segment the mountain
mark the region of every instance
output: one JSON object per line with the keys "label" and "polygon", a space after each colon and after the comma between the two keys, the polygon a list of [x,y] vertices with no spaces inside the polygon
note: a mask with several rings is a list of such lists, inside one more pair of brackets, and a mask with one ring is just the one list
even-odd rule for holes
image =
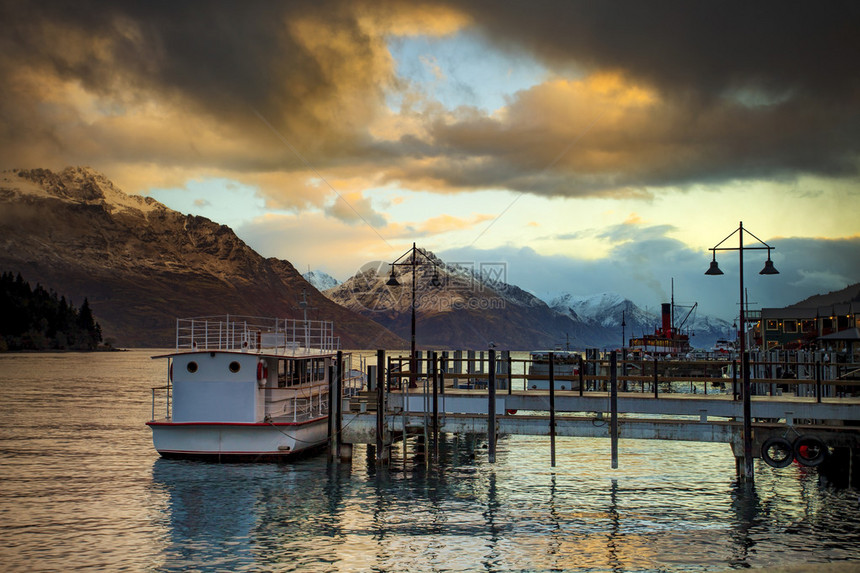
{"label": "mountain", "polygon": [[[631,301],[615,293],[610,292],[586,296],[579,296],[566,293],[551,300],[548,306],[557,312],[582,321],[594,331],[596,346],[615,347],[620,346],[622,339],[654,333],[655,329],[660,327],[662,320],[660,315],[643,310]],[[704,315],[698,315],[688,307],[684,308],[676,307],[675,326],[690,337],[691,345],[696,348],[709,349],[720,338],[735,338],[734,330],[730,323],[720,319]],[[622,312],[625,325],[622,330]]]}
{"label": "mountain", "polygon": [[314,270],[303,273],[303,279],[304,278],[319,291],[323,291],[334,288],[340,284],[340,281],[322,271]]}
{"label": "mountain", "polygon": [[[423,251],[416,269],[416,344],[418,348],[437,349],[486,349],[491,343],[502,349],[524,350],[554,348],[570,340],[572,347],[583,347],[593,338],[589,327],[580,321],[553,311],[545,302],[515,286],[465,267],[446,264],[431,253]],[[411,337],[412,268],[397,266],[397,286],[388,286],[392,268],[388,263],[373,262],[365,265],[352,277],[339,286],[323,292],[330,299],[383,325],[407,340]]]}
{"label": "mountain", "polygon": [[58,173],[43,169],[3,171],[0,176],[0,270],[19,273],[45,287],[61,292],[79,305],[86,297],[101,325],[105,340],[121,346],[166,347],[175,344],[175,317],[223,314],[301,318],[300,301],[305,291],[312,319],[333,320],[343,348],[404,347],[404,341],[374,322],[334,304],[309,284],[289,262],[260,256],[237,237],[231,229],[202,217],[180,214],[151,199],[125,194],[102,175],[88,168],[70,167]]}
{"label": "mountain", "polygon": [[856,283],[838,291],[832,291],[826,294],[816,295],[810,297],[804,300],[789,306],[788,308],[813,308],[856,301],[860,301],[860,283]]}

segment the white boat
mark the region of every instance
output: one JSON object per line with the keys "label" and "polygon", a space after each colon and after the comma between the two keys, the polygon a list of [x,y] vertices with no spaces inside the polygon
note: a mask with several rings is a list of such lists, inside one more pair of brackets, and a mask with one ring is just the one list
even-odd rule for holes
{"label": "white boat", "polygon": [[[233,316],[228,315],[177,320],[176,350],[153,358],[167,359],[168,386],[153,389],[152,420],[146,423],[152,430],[155,449],[165,458],[187,458],[223,461],[266,461],[281,460],[320,449],[326,444],[329,433],[329,394],[336,372],[339,341],[334,337],[332,322]],[[364,381],[350,369],[350,355],[341,353],[343,360],[341,382],[344,396],[359,391]],[[165,417],[157,420],[154,413],[163,409]]]}
{"label": "white boat", "polygon": [[[553,353],[553,373],[555,389],[564,390],[579,390],[579,381],[570,379],[579,375],[580,352],[568,350],[557,350]],[[535,351],[530,353],[530,359],[528,389],[549,390],[549,351]]]}

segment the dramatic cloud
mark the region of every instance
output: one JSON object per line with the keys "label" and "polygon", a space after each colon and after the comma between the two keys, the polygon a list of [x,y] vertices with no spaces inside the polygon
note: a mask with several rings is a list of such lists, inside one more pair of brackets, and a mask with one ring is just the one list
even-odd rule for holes
{"label": "dramatic cloud", "polygon": [[[849,2],[814,7],[804,3],[661,3],[655,6],[632,2],[447,3],[359,2],[209,2],[207,6],[135,2],[23,3],[5,1],[2,8],[0,72],[4,80],[2,143],[3,167],[95,162],[139,185],[129,166],[151,171],[152,164],[174,170],[171,181],[196,176],[229,173],[247,183],[260,172],[297,174],[290,189],[274,186],[263,189],[275,202],[321,204],[297,188],[312,179],[305,161],[320,169],[411,188],[441,191],[498,188],[562,196],[641,195],[656,188],[741,179],[788,178],[804,173],[856,178],[860,140],[860,79],[852,68],[860,58],[860,8]],[[479,33],[505,51],[528,50],[558,76],[510,97],[508,107],[491,114],[468,108],[447,111],[430,101],[410,99],[408,80],[397,76],[387,43],[392,36],[445,34],[460,30]],[[419,57],[441,83],[446,79],[441,63],[428,55]],[[401,111],[387,109],[386,97],[401,95]],[[278,197],[295,193],[305,198],[297,201]]]}
{"label": "dramatic cloud", "polygon": [[[179,3],[84,0],[76,3],[0,1],[0,168],[92,165],[130,192],[184,195],[189,208],[215,218],[226,209],[243,237],[261,252],[341,269],[375,258],[387,260],[417,239],[435,251],[463,244],[504,245],[497,251],[449,250],[457,256],[508,257],[523,286],[536,290],[606,290],[606,284],[663,294],[672,275],[698,294],[724,299],[723,316],[732,313],[730,289],[698,275],[704,240],[709,246],[741,218],[780,238],[775,260],[782,273],[763,303],[786,304],[811,287],[856,280],[860,163],[860,4],[848,2],[669,2],[549,0],[536,2],[319,0]],[[804,236],[852,237],[830,243]]]}
{"label": "dramatic cloud", "polygon": [[560,69],[574,65],[584,68],[619,70],[658,89],[700,99],[736,94],[744,90],[759,93],[763,99],[772,100],[790,96],[856,101],[860,79],[854,71],[860,57],[860,38],[856,33],[860,8],[855,2],[836,2],[820,5],[797,0],[746,2],[742,0],[691,3],[681,0],[648,3],[626,0],[611,2],[592,2],[585,0],[548,0],[526,3],[500,3],[489,0],[459,1],[450,3],[467,12],[490,39],[511,50],[512,44],[534,52]]}
{"label": "dramatic cloud", "polygon": [[[613,245],[609,256],[595,260],[564,256],[543,256],[528,247],[502,247],[494,249],[460,248],[438,253],[447,261],[501,262],[506,264],[507,280],[544,298],[552,298],[563,291],[583,296],[610,290],[628,298],[641,307],[658,308],[658,304],[669,301],[671,280],[675,281],[675,298],[685,304],[699,303],[699,311],[729,320],[736,316],[739,297],[737,253],[723,253],[717,256],[725,275],[716,277],[705,276],[711,254],[695,251],[662,234],[669,229],[641,228],[643,241],[629,241],[626,232],[612,231],[605,236]],[[764,256],[751,254],[745,257],[745,282],[753,308],[788,306],[815,294],[842,289],[858,280],[857,271],[860,266],[860,237],[837,240],[807,239],[765,239],[776,248],[772,256],[780,275],[770,276],[757,275],[764,262]]]}
{"label": "dramatic cloud", "polygon": [[249,3],[211,2],[204,6],[130,2],[32,3],[3,2],[0,12],[0,73],[4,83],[4,97],[0,106],[3,166],[86,163],[114,166],[119,172],[126,165],[182,167],[181,177],[228,171],[237,175],[306,169],[301,158],[321,167],[354,163],[356,156],[375,153],[367,128],[375,118],[385,113],[384,95],[397,84],[384,34],[409,31],[420,21],[423,34],[443,33],[461,24],[463,19],[448,9],[331,2]]}

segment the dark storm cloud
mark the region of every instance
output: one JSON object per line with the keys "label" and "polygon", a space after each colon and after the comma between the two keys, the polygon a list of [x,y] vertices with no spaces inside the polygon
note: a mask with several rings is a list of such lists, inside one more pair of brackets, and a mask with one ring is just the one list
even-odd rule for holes
{"label": "dark storm cloud", "polygon": [[287,90],[281,81],[292,76],[299,77],[311,94],[330,89],[317,64],[287,33],[284,20],[291,14],[298,15],[321,3],[231,2],[219,1],[206,2],[6,2],[5,7],[4,61],[27,62],[30,67],[53,72],[62,78],[78,79],[86,89],[99,93],[155,92],[187,98],[216,114],[252,106],[271,113],[273,105],[297,106],[301,102],[296,91]]}
{"label": "dark storm cloud", "polygon": [[[466,188],[488,184],[549,195],[585,195],[626,190],[755,179],[789,180],[803,173],[831,177],[857,177],[860,152],[860,76],[855,70],[860,54],[860,4],[849,2],[814,4],[803,2],[588,2],[500,2],[476,1],[455,4],[472,15],[476,26],[500,49],[528,49],[558,73],[615,73],[629,84],[651,90],[656,100],[641,109],[628,109],[613,118],[616,102],[611,98],[564,103],[548,94],[549,84],[519,94],[506,117],[463,118],[434,124],[431,133],[435,143],[451,157],[486,157],[451,171],[446,180]],[[556,156],[574,141],[578,142],[558,161]],[[599,117],[589,129],[582,116]]]}
{"label": "dark storm cloud", "polygon": [[817,3],[801,1],[748,1],[690,2],[686,0],[665,0],[654,2],[627,0],[606,2],[558,0],[530,2],[498,2],[487,0],[456,2],[456,6],[473,14],[476,25],[501,46],[521,45],[564,68],[574,62],[584,67],[621,70],[640,80],[655,84],[682,97],[719,95],[729,88],[757,87],[774,96],[791,93],[814,98],[857,101],[860,80],[855,68],[860,58],[860,4],[849,0]]}
{"label": "dark storm cloud", "polygon": [[[648,195],[660,188],[760,179],[790,180],[803,174],[856,179],[860,154],[860,33],[860,4],[849,2],[585,2],[348,2],[336,0],[275,2],[20,2],[0,0],[0,80],[6,83],[0,106],[0,155],[3,167],[53,165],[57,162],[167,165],[181,169],[223,169],[234,174],[302,171],[305,165],[283,141],[288,141],[317,167],[407,188],[440,190],[500,188],[549,195]],[[436,101],[397,116],[407,128],[373,123],[398,113],[386,111],[386,96],[403,90],[408,81],[397,77],[386,42],[392,35],[443,34],[456,30],[481,34],[501,50],[529,50],[558,76],[510,96],[504,113],[488,115],[477,108],[444,110]]]}
{"label": "dark storm cloud", "polygon": [[[181,165],[214,165],[239,171],[268,170],[299,163],[271,132],[287,133],[306,156],[332,157],[360,145],[365,121],[372,117],[390,73],[376,56],[385,45],[359,28],[360,5],[335,2],[215,2],[2,2],[0,9],[0,78],[8,84],[0,110],[6,159],[31,159],[21,148],[30,148],[35,161],[51,162],[53,153],[63,161],[144,161]],[[142,137],[130,140],[131,123],[142,117],[141,109],[150,121],[162,121],[162,142]],[[217,153],[196,137],[215,134],[236,147],[231,153]],[[90,103],[75,99],[74,85],[97,101],[99,117],[82,117]],[[184,148],[176,148],[174,130],[184,114],[188,118]],[[213,133],[200,134],[200,124]],[[92,141],[93,149],[80,145]]]}

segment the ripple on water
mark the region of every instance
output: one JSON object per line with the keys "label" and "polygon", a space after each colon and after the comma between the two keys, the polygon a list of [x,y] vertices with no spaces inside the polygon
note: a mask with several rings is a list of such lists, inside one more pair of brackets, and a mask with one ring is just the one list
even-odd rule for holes
{"label": "ripple on water", "polygon": [[558,439],[556,469],[549,466],[549,443],[545,437],[507,437],[498,442],[497,463],[489,465],[482,437],[449,435],[441,446],[442,463],[428,470],[415,444],[394,447],[390,467],[378,470],[366,447],[358,446],[351,466],[328,466],[324,455],[288,465],[216,464],[162,460],[153,451],[146,421],[150,416],[150,387],[161,385],[165,368],[145,351],[99,355],[0,355],[0,539],[0,557],[7,571],[94,569],[125,571],[461,571],[483,569],[494,571],[720,571],[729,568],[860,559],[857,492],[820,486],[815,471],[793,466],[779,471],[758,463],[755,491],[733,487],[734,461],[725,445],[621,440],[619,470],[609,469],[608,442],[598,439]]}

